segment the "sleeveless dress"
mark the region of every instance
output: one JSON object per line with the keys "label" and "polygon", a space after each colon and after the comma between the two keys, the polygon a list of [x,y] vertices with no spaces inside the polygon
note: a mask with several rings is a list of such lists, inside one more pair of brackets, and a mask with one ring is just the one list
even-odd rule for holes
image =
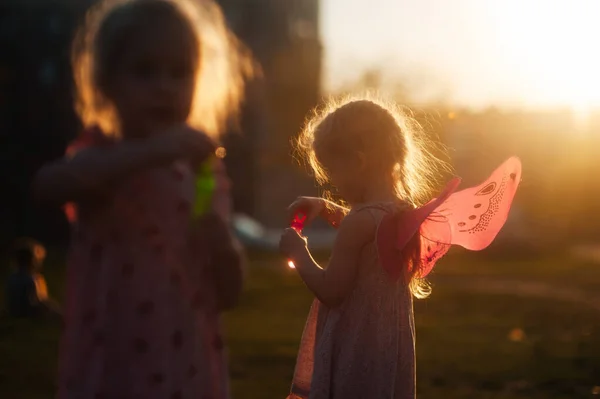
{"label": "sleeveless dress", "polygon": [[[375,237],[361,251],[358,275],[354,290],[339,307],[330,309],[315,299],[312,305],[302,337],[289,399],[415,399],[415,333],[412,296],[406,282],[402,279],[393,283],[379,264]],[[368,212],[378,225],[385,213],[393,210],[393,204],[369,204],[355,208],[351,212]]]}
{"label": "sleeveless dress", "polygon": [[65,327],[61,342],[58,398],[63,399],[139,398],[150,399],[223,399],[228,397],[227,374],[214,289],[211,278],[206,246],[201,240],[191,243],[189,235],[194,175],[186,162],[177,162],[172,165],[147,170],[126,178],[107,195],[102,206],[90,210],[84,207],[70,208],[71,217],[75,216],[72,242],[68,258]]}

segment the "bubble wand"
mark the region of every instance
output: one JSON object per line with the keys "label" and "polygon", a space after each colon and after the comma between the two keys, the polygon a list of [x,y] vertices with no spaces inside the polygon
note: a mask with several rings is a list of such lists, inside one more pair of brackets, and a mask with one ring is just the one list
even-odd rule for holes
{"label": "bubble wand", "polygon": [[[299,235],[302,231],[304,227],[306,219],[306,215],[302,213],[297,213],[294,217],[291,223],[290,227],[297,231]],[[288,264],[289,268],[295,268],[295,266],[292,260],[288,260]]]}
{"label": "bubble wand", "polygon": [[215,157],[211,156],[201,164],[198,170],[195,185],[195,198],[192,212],[192,216],[194,219],[206,213],[210,207],[212,198],[216,185],[216,183],[212,171],[212,163]]}
{"label": "bubble wand", "polygon": [[195,198],[192,210],[192,218],[195,219],[203,215],[208,212],[211,206],[213,197],[216,187],[216,179],[213,172],[213,165],[216,160],[224,158],[225,154],[225,148],[220,147],[215,150],[215,153],[210,155],[204,162],[202,162],[197,172],[197,175],[195,183]]}

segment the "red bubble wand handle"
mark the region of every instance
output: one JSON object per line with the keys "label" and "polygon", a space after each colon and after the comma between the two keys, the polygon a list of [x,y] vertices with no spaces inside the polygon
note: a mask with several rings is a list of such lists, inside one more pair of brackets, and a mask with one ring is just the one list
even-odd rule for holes
{"label": "red bubble wand handle", "polygon": [[[300,234],[302,231],[304,227],[306,219],[306,215],[302,213],[297,213],[294,217],[292,221],[290,226],[294,229]],[[288,266],[291,268],[295,268],[295,266],[292,260],[288,260]]]}

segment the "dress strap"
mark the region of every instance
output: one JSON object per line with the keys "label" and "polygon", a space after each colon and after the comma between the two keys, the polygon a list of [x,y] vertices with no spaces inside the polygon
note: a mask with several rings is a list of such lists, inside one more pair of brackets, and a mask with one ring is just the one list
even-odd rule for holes
{"label": "dress strap", "polygon": [[352,212],[360,212],[366,210],[375,210],[373,209],[389,212],[393,210],[395,206],[396,205],[392,202],[375,202],[371,203],[367,203],[356,206],[351,209]]}
{"label": "dress strap", "polygon": [[368,212],[377,226],[380,222],[384,214],[394,212],[396,205],[392,202],[378,202],[376,203],[370,203],[362,204],[353,208],[351,211],[353,213],[364,212]]}

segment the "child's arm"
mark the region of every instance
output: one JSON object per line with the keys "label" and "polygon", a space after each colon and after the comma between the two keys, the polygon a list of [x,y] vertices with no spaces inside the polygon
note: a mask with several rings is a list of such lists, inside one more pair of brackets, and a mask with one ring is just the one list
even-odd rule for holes
{"label": "child's arm", "polygon": [[177,131],[163,133],[150,138],[137,141],[123,142],[109,148],[90,148],[83,150],[70,159],[63,159],[44,166],[36,175],[33,185],[34,196],[41,201],[51,203],[60,204],[70,201],[78,201],[96,198],[116,182],[128,175],[141,169],[170,162],[186,154],[193,152],[199,156],[201,152],[205,156],[213,150],[214,146],[207,137],[190,129],[181,129]]}
{"label": "child's arm", "polygon": [[[137,170],[148,166],[161,158],[144,143],[121,143],[110,149],[98,148],[92,148],[83,150],[71,159],[63,159],[49,164],[41,168],[35,178],[33,185],[34,196],[40,201],[49,203],[60,204],[70,201],[76,201],[85,200],[102,193],[121,177]],[[164,158],[168,158],[167,153]]]}
{"label": "child's arm", "polygon": [[340,226],[338,236],[335,242],[331,259],[326,269],[321,268],[313,259],[306,245],[306,241],[293,229],[288,229],[284,232],[280,245],[283,252],[291,258],[302,278],[308,287],[322,303],[329,307],[335,307],[341,304],[354,288],[356,279],[361,251],[365,244],[372,240],[376,231],[376,226],[371,216],[366,212],[358,212],[344,218]]}
{"label": "child's arm", "polygon": [[305,214],[307,218],[305,223],[309,223],[318,216],[319,216],[325,220],[332,226],[336,228],[339,227],[342,221],[349,212],[349,209],[343,207],[331,201],[318,197],[299,197],[287,208],[292,219],[297,213],[301,212]]}
{"label": "child's arm", "polygon": [[236,306],[238,302],[243,287],[245,264],[245,258],[241,246],[232,235],[223,219],[215,213],[210,213],[204,216],[199,222],[201,224],[200,229],[196,231],[205,239],[208,237],[208,249],[210,252],[210,266],[212,275],[216,286],[217,304],[219,310],[227,310]]}
{"label": "child's arm", "polygon": [[242,292],[244,278],[245,260],[241,246],[235,239],[231,239],[228,244],[214,250],[212,258],[213,273],[214,273],[217,292],[217,305],[219,310],[229,310],[237,305]]}
{"label": "child's arm", "polygon": [[320,216],[328,222],[332,226],[336,228],[340,226],[342,221],[349,213],[349,209],[343,207],[331,201],[323,199],[324,207],[321,212]]}

